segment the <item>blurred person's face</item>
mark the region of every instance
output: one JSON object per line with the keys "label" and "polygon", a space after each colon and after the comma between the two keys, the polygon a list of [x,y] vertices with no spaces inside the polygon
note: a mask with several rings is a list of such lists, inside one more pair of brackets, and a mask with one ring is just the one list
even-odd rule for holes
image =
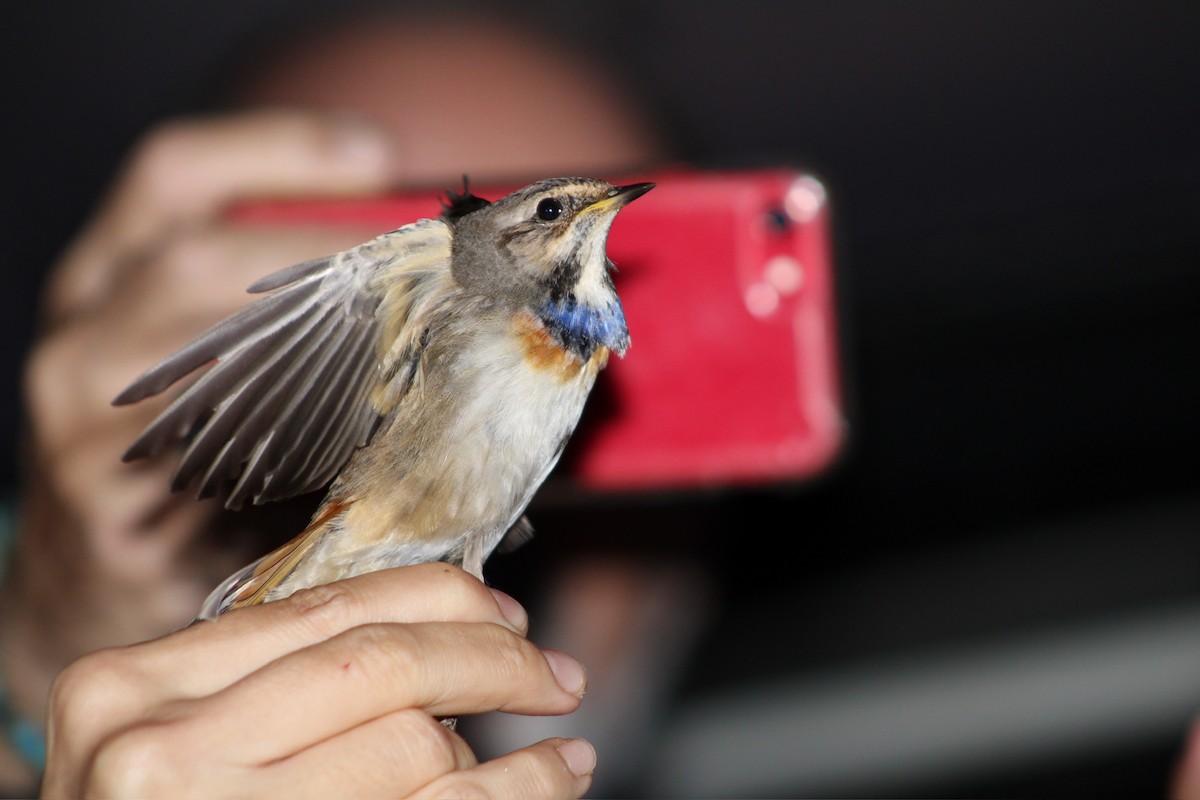
{"label": "blurred person's face", "polygon": [[284,105],[320,107],[362,114],[395,131],[401,160],[400,184],[457,184],[465,173],[475,182],[532,180],[561,174],[604,176],[661,159],[661,146],[646,116],[620,90],[603,68],[542,38],[489,21],[428,19],[417,15],[362,19],[307,38],[279,50],[239,83],[234,100],[239,105]]}

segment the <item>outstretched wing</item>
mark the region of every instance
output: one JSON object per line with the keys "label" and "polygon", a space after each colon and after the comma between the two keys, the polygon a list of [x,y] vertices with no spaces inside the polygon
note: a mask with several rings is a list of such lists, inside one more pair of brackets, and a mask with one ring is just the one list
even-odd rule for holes
{"label": "outstretched wing", "polygon": [[117,405],[132,403],[158,393],[199,368],[216,362],[151,423],[123,456],[127,461],[157,453],[179,440],[189,442],[171,483],[176,491],[200,476],[199,497],[209,497],[233,482],[225,505],[238,509],[247,497],[257,504],[315,490],[334,478],[354,449],[366,443],[380,417],[409,389],[421,350],[430,335],[429,323],[457,290],[450,272],[450,228],[441,220],[422,220],[335,255],[298,264],[257,281],[248,291],[271,293],[232,315],[142,375],[113,401]]}

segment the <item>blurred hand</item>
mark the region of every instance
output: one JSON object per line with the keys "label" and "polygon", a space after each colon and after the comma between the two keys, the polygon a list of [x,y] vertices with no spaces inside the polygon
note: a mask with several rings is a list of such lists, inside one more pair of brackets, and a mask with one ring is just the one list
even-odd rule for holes
{"label": "blurred hand", "polygon": [[1171,775],[1166,796],[1174,800],[1200,800],[1200,719],[1196,719],[1193,723],[1184,746]]}
{"label": "blurred hand", "polygon": [[589,787],[595,751],[583,740],[547,740],[480,765],[462,738],[437,722],[436,717],[499,710],[527,714],[565,714],[577,708],[587,682],[581,666],[566,654],[541,651],[525,639],[527,616],[517,602],[447,564],[428,564],[374,573],[299,593],[286,600],[233,612],[149,643],[95,653],[71,665],[56,682],[50,709],[49,757],[44,796],[260,796],[579,797]]}
{"label": "blurred hand", "polygon": [[389,139],[362,121],[325,114],[275,111],[167,123],[146,136],[92,220],[68,249],[49,280],[42,332],[28,363],[25,384],[30,433],[25,454],[19,549],[4,589],[3,638],[7,684],[16,707],[31,719],[41,719],[50,680],[66,663],[94,649],[139,641],[168,632],[189,621],[212,586],[251,554],[206,552],[212,543],[199,535],[219,510],[214,502],[198,503],[186,492],[171,496],[166,490],[174,456],[130,466],[119,462],[123,450],[160,409],[161,402],[114,410],[110,401],[122,387],[163,356],[251,298],[243,290],[257,278],[298,261],[338,251],[380,232],[376,230],[312,227],[301,230],[230,224],[222,213],[232,203],[254,197],[378,193],[394,180]]}

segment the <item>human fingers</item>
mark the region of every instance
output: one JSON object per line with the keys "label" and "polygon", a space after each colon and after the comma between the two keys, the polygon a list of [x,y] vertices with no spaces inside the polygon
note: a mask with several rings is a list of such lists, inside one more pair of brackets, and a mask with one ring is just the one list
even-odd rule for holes
{"label": "human fingers", "polygon": [[48,311],[53,319],[100,301],[112,280],[114,271],[125,260],[157,245],[169,232],[210,220],[235,200],[258,196],[363,193],[384,190],[392,177],[390,142],[386,135],[359,118],[299,111],[267,110],[217,117],[184,119],[161,124],[141,141],[98,214],[69,248],[48,290]]}
{"label": "human fingers", "polygon": [[[379,225],[348,224],[298,225],[225,222],[176,234],[167,245],[125,269],[119,283],[109,297],[97,324],[121,337],[119,344],[132,354],[126,360],[162,357],[223,317],[262,297],[247,293],[247,287],[267,275],[294,264],[343,251],[383,232]],[[150,349],[144,345],[147,334],[158,339]],[[137,321],[136,327],[127,323],[131,316]],[[116,380],[128,379],[135,376],[121,375]]]}
{"label": "human fingers", "polygon": [[[510,596],[488,590],[476,579],[450,564],[431,564],[382,571],[299,593],[291,599],[231,612],[215,622],[201,623],[154,641],[128,647],[102,650],[79,659],[60,673],[51,692],[48,726],[51,758],[47,776],[65,789],[60,794],[77,795],[78,765],[88,763],[108,738],[165,717],[167,709],[187,711],[168,728],[181,735],[178,743],[186,753],[192,736],[228,737],[233,756],[238,756],[244,731],[260,731],[257,719],[246,725],[242,714],[228,715],[230,704],[200,704],[197,698],[224,688],[252,673],[261,676],[263,665],[304,651],[305,645],[375,621],[437,618],[481,621],[473,627],[507,631],[512,638],[520,638],[527,623],[524,610]],[[277,700],[304,718],[306,711],[295,699],[301,696],[285,691]],[[276,710],[257,706],[270,719]],[[380,715],[378,707],[367,719]],[[329,687],[318,686],[318,695]]]}
{"label": "human fingers", "polygon": [[524,800],[528,798],[580,798],[590,785],[597,757],[590,743],[581,739],[549,739],[480,764],[463,739],[425,713],[410,710],[386,715],[271,765],[254,778],[255,785],[266,796],[328,797],[332,796],[437,798],[472,797],[499,800]]}
{"label": "human fingers", "polygon": [[[581,664],[563,654],[543,651],[508,629],[494,624],[464,623],[366,624],[274,661],[226,689],[189,703],[186,713],[195,726],[187,734],[205,742],[215,758],[250,765],[265,765],[387,713],[415,707],[435,716],[453,716],[497,710],[539,715],[566,714],[577,708],[587,683]],[[234,744],[220,732],[253,728],[253,740]]]}
{"label": "human fingers", "polygon": [[347,797],[405,797],[450,771],[472,768],[478,760],[463,739],[426,712],[416,709],[406,709],[377,717],[339,735],[320,742],[291,756],[275,761],[254,772],[254,788],[264,796]]}
{"label": "human fingers", "polygon": [[[284,600],[227,612],[216,620],[196,624],[175,636],[162,639],[138,651],[138,671],[160,684],[159,699],[195,698],[224,689],[289,653],[320,643],[361,626],[376,623],[455,622],[460,623],[493,623],[524,637],[528,623],[527,613],[514,598],[490,588],[458,567],[440,562],[378,571],[301,591]],[[197,650],[206,653],[205,664],[187,665],[188,654]]]}
{"label": "human fingers", "polygon": [[581,798],[590,786],[596,761],[595,751],[585,739],[559,739],[547,740],[470,768],[448,771],[410,796],[416,798],[472,797],[493,800],[521,800],[525,798]]}
{"label": "human fingers", "polygon": [[[590,744],[579,740],[549,740],[480,765],[462,739],[416,708],[381,713],[346,731],[314,742],[297,752],[262,763],[244,758],[245,751],[274,735],[269,725],[239,725],[210,704],[196,702],[163,706],[131,723],[109,728],[108,735],[96,738],[94,749],[72,749],[52,724],[45,796],[112,794],[132,796],[168,796],[184,787],[201,796],[331,796],[469,796],[504,798],[545,797],[579,797],[587,790],[596,759]],[[308,709],[309,716],[318,717],[321,709]],[[87,722],[105,719],[91,714]]]}

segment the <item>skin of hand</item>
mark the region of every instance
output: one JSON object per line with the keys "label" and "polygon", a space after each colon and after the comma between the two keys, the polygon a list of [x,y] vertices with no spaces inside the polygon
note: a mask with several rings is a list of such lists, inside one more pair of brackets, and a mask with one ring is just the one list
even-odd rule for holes
{"label": "skin of hand", "polygon": [[1200,719],[1196,719],[1193,723],[1170,778],[1166,796],[1174,800],[1200,800]]}
{"label": "skin of hand", "polygon": [[136,150],[92,221],[69,247],[51,276],[45,300],[43,328],[26,368],[25,387],[29,419],[18,543],[0,598],[0,644],[6,685],[15,708],[31,720],[41,720],[51,680],[67,663],[92,650],[156,637],[189,622],[210,587],[248,554],[202,536],[218,514],[217,504],[165,492],[171,468],[169,457],[143,465],[122,465],[120,454],[163,404],[141,409],[113,409],[111,400],[129,378],[249,299],[244,287],[275,268],[344,248],[374,233],[357,227],[285,229],[229,224],[222,214],[234,202],[260,196],[363,194],[382,191],[394,181],[390,138],[359,119],[327,114],[262,110],[228,117],[171,122],[150,133]]}
{"label": "skin of hand", "polygon": [[72,664],[55,682],[49,717],[49,761],[42,796],[218,796],[579,797],[589,788],[596,755],[586,740],[549,739],[479,765],[463,739],[436,721],[438,717],[497,710],[526,714],[565,714],[576,709],[587,684],[582,665],[562,653],[541,650],[526,639],[527,615],[514,599],[487,587],[456,567],[435,563],[378,572],[301,592],[284,601],[236,611],[148,643],[99,651]]}

